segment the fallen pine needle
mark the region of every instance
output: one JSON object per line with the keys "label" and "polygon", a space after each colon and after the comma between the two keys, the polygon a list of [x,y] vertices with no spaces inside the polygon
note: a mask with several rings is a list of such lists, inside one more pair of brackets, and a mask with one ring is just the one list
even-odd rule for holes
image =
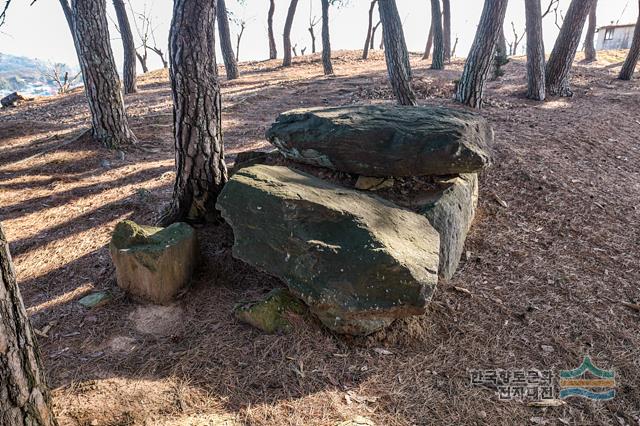
{"label": "fallen pine needle", "polygon": [[635,304],[627,302],[621,302],[623,305],[627,307],[636,311],[640,312],[640,304]]}
{"label": "fallen pine needle", "polygon": [[532,401],[527,404],[530,407],[556,407],[566,405],[566,402],[562,400],[556,399],[547,399],[549,400]]}

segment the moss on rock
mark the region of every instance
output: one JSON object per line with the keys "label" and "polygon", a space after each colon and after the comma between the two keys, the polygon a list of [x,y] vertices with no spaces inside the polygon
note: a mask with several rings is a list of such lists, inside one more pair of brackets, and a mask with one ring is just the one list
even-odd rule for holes
{"label": "moss on rock", "polygon": [[271,334],[279,332],[289,332],[292,328],[287,314],[293,314],[302,315],[305,311],[305,307],[303,303],[295,297],[286,289],[281,288],[273,290],[266,295],[263,300],[239,305],[234,311],[236,318],[257,328]]}

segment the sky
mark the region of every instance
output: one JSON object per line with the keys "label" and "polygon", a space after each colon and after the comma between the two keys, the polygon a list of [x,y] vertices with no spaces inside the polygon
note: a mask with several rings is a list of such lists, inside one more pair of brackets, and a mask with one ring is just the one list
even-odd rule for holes
{"label": "sky", "polygon": [[[69,30],[58,0],[39,0],[30,6],[32,0],[14,0],[7,14],[7,23],[0,28],[0,52],[75,65],[77,61]],[[237,0],[227,0],[227,8],[236,16],[247,21],[241,47],[240,60],[261,60],[268,58],[268,49],[266,20],[269,0],[245,0],[243,7]],[[349,0],[348,5],[340,8],[332,8],[330,18],[332,49],[362,49],[367,28],[370,0]],[[420,52],[424,49],[430,22],[430,0],[396,0],[403,25],[409,51]],[[473,40],[484,2],[480,0],[451,0],[452,18],[452,41],[459,38],[456,56],[466,56]],[[172,0],[130,0],[129,20],[145,9],[151,10],[158,40],[162,48],[166,50],[172,7]],[[638,2],[629,0],[600,0],[597,11],[597,26],[607,25],[612,22],[635,23],[638,13]],[[320,0],[299,0],[292,32],[292,42],[300,48],[307,46],[307,52],[311,52],[311,43],[308,29],[310,16],[321,16]],[[510,0],[505,22],[505,32],[508,43],[513,39],[512,21],[519,35],[524,31],[524,0]],[[279,57],[282,57],[282,31],[289,0],[276,0],[275,31]],[[115,17],[111,1],[107,0],[112,45],[117,64],[122,64],[122,49],[118,33],[113,24]],[[543,26],[546,50],[551,50],[558,32],[552,12],[544,19]],[[150,69],[161,68],[161,62],[150,52]],[[571,0],[560,0],[559,10],[564,14]],[[234,46],[237,28],[232,22],[231,27]],[[320,23],[315,28],[320,50]],[[524,39],[517,51],[520,55],[527,44]],[[550,0],[541,0],[544,10]],[[376,35],[379,41],[380,30]],[[376,11],[375,20],[379,20]]]}

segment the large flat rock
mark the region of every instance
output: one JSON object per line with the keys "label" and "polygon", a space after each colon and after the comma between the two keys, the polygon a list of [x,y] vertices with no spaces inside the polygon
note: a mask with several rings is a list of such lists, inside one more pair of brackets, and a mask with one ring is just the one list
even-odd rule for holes
{"label": "large flat rock", "polygon": [[493,140],[493,130],[484,118],[474,113],[438,107],[420,107],[389,105],[369,105],[295,110],[281,114],[267,132],[267,139],[288,158],[300,162],[345,172],[374,177],[440,175],[477,172],[491,163],[489,148]]}
{"label": "large flat rock", "polygon": [[378,197],[339,187],[307,174],[284,167],[257,165],[239,170],[226,185],[218,199],[217,207],[234,230],[235,242],[233,249],[234,256],[283,280],[297,297],[301,298],[327,327],[340,333],[365,335],[383,328],[395,319],[423,313],[436,285],[439,257],[439,235],[424,216],[408,211]]}

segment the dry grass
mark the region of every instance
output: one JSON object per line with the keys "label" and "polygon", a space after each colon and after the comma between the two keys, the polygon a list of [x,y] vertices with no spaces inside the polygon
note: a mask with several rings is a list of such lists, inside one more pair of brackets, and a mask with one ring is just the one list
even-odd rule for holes
{"label": "dry grass", "polygon": [[[0,111],[0,216],[10,240],[25,302],[37,329],[53,324],[46,338],[40,340],[61,425],[177,425],[254,424],[329,425],[360,415],[386,425],[427,424],[527,424],[542,418],[550,424],[600,424],[631,425],[640,423],[640,352],[639,313],[622,304],[640,300],[639,171],[640,83],[614,80],[625,53],[609,52],[595,64],[577,66],[574,75],[575,98],[536,103],[524,99],[524,64],[518,59],[506,66],[506,77],[487,86],[488,105],[482,112],[496,127],[496,166],[481,176],[481,198],[477,220],[466,244],[469,255],[452,281],[440,284],[426,316],[401,322],[369,338],[354,339],[331,335],[310,318],[288,336],[268,336],[239,323],[230,315],[234,304],[265,292],[280,283],[231,258],[232,233],[226,226],[199,228],[205,260],[189,292],[169,308],[140,307],[118,291],[106,245],[115,222],[127,217],[150,223],[171,195],[173,156],[170,92],[165,71],[143,76],[140,93],[126,98],[128,112],[141,144],[123,155],[107,151],[85,138],[66,145],[61,143],[90,125],[82,93],[40,100],[16,109]],[[338,52],[335,78],[324,78],[317,57],[298,58],[291,70],[278,69],[276,62],[244,64],[242,79],[223,83],[225,144],[230,159],[238,151],[266,146],[263,133],[278,113],[293,107],[390,101],[384,62],[378,51],[369,62],[358,61],[356,53]],[[600,367],[616,369],[619,396],[606,404],[572,400],[563,407],[539,409],[517,402],[499,402],[491,390],[469,387],[467,368],[573,368],[588,353]],[[415,83],[423,104],[453,105],[450,98],[463,64],[458,60],[444,72],[434,72],[414,55]],[[74,301],[92,289],[108,289],[116,296],[108,305],[87,312]],[[374,351],[380,346],[390,350],[391,356]],[[453,287],[467,288],[470,296]]]}

